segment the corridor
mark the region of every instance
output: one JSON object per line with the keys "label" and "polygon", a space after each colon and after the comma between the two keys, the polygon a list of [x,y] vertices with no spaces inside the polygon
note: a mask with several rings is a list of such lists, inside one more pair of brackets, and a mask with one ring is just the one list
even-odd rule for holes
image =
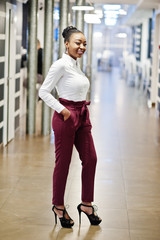
{"label": "corridor", "polygon": [[54,216],[51,210],[52,186],[52,174],[54,166],[54,137],[49,136],[45,137],[41,136],[33,137],[26,136],[24,132],[17,133],[16,138],[7,145],[9,146],[0,149],[0,239],[7,240],[65,240],[94,240],[160,240],[160,142],[160,125],[159,120],[155,118],[155,113],[154,109],[148,109],[146,105],[146,99],[140,90],[127,86],[127,83],[120,76],[119,69],[115,68],[112,72],[97,72],[92,91],[92,103],[90,106],[90,112],[93,128],[93,134],[98,157],[98,161],[95,186],[95,203],[98,207],[98,214],[103,220],[99,226],[90,226],[89,222],[86,216],[82,214],[82,223],[80,227],[78,221],[78,213],[76,208],[81,199],[81,185],[80,181],[81,165],[78,155],[74,148],[74,151],[68,179],[65,197],[65,203],[69,206],[68,211],[75,222],[73,229],[67,229],[61,228],[59,221],[56,227],[54,223]]}

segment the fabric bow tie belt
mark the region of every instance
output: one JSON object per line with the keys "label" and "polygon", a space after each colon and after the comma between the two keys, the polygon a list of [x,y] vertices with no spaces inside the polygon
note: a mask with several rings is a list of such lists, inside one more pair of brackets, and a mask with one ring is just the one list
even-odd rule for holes
{"label": "fabric bow tie belt", "polygon": [[61,104],[62,104],[66,107],[68,107],[72,110],[74,110],[81,109],[80,114],[80,116],[86,116],[87,112],[87,105],[90,105],[90,101],[81,101],[77,102],[71,101],[64,99],[60,98],[59,100]]}
{"label": "fabric bow tie belt", "polygon": [[90,101],[86,102],[88,101],[85,101],[81,109],[81,113],[80,114],[81,116],[85,115],[86,117],[87,111],[87,105],[90,105]]}

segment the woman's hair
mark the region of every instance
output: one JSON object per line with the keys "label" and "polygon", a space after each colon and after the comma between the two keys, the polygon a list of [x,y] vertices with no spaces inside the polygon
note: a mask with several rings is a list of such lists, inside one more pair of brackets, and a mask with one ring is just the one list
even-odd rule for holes
{"label": "woman's hair", "polygon": [[83,33],[77,29],[78,28],[71,26],[69,26],[63,30],[62,35],[64,39],[64,42],[69,42],[70,36],[74,33]]}

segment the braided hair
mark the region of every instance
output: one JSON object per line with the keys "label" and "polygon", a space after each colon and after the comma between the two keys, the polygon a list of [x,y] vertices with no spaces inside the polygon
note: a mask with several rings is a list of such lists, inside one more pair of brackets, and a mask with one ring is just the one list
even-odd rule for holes
{"label": "braided hair", "polygon": [[75,27],[71,26],[69,26],[63,30],[62,35],[64,39],[64,42],[69,42],[70,36],[74,33],[83,33]]}

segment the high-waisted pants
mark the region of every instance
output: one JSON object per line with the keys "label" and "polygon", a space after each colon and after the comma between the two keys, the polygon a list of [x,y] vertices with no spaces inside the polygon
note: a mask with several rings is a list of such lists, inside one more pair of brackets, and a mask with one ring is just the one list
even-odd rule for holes
{"label": "high-waisted pants", "polygon": [[91,130],[92,126],[89,117],[89,112],[87,106],[89,103],[85,101],[77,102],[65,100],[60,98],[59,100],[71,113],[70,117],[64,121],[63,115],[55,111],[53,117],[52,121],[52,125],[55,137],[55,155],[56,159],[55,162],[55,166],[53,176],[53,196],[52,203],[55,205],[64,205],[64,197],[65,189],[71,158],[73,146],[74,144],[79,154],[80,159],[82,163],[82,172],[81,176],[82,180],[82,201],[87,202],[92,202],[94,194],[94,181],[97,158],[95,149],[92,137]]}

